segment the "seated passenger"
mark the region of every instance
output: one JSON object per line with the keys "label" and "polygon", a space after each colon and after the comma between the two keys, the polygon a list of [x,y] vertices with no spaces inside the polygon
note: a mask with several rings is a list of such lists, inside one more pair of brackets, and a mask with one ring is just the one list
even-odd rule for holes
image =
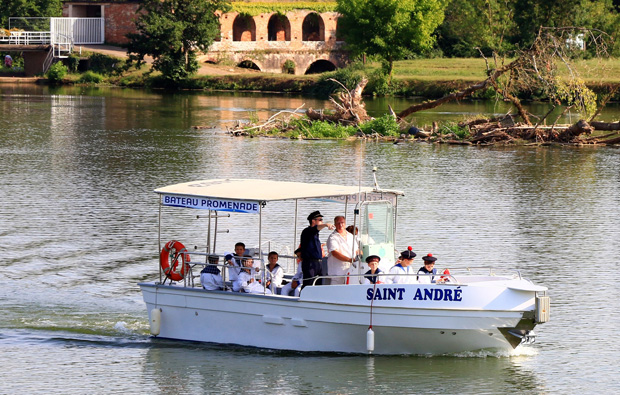
{"label": "seated passenger", "polygon": [[420,283],[436,283],[435,276],[429,276],[430,274],[434,275],[437,274],[437,270],[434,267],[435,261],[438,259],[434,257],[430,253],[422,258],[424,262],[424,266],[418,270],[417,274],[426,274],[428,275],[418,276],[416,280]]}
{"label": "seated passenger", "polygon": [[301,289],[300,285],[303,279],[303,274],[301,266],[301,249],[298,248],[295,252],[298,259],[298,266],[296,274],[293,276],[292,280],[283,287],[281,291],[281,295],[290,296],[295,296],[299,297]]}
{"label": "seated passenger", "polygon": [[266,268],[266,287],[271,289],[272,293],[275,293],[276,288],[281,287],[284,275],[284,271],[281,266],[277,263],[279,256],[277,252],[271,251],[268,255],[268,261],[269,263]]}
{"label": "seated passenger", "polygon": [[412,251],[411,247],[408,247],[408,250],[402,252],[399,259],[401,263],[398,263],[391,268],[389,272],[392,276],[386,276],[386,283],[395,283],[406,284],[417,283],[416,277],[409,274],[415,274],[415,272],[411,265],[416,254]]}
{"label": "seated passenger", "polygon": [[237,278],[233,283],[232,287],[234,292],[239,292],[267,294],[271,294],[271,291],[267,288],[266,290],[260,282],[255,280],[254,276],[253,271],[258,271],[259,269],[253,267],[253,259],[250,257],[244,257],[242,262],[243,266]]}
{"label": "seated passenger", "polygon": [[235,243],[235,254],[226,254],[225,259],[226,263],[231,266],[228,270],[228,278],[232,283],[236,280],[241,270],[241,259],[245,254],[245,244],[241,242]]}
{"label": "seated passenger", "polygon": [[376,275],[379,274],[384,273],[378,268],[380,260],[380,257],[376,255],[371,255],[366,258],[366,262],[370,269],[366,272],[363,280],[363,284],[382,284],[381,277]]}
{"label": "seated passenger", "polygon": [[210,264],[206,265],[201,272],[200,281],[204,289],[209,290],[219,290],[223,289],[224,284],[221,276],[221,272],[219,268],[215,265],[218,261],[218,256],[209,256],[209,260]]}

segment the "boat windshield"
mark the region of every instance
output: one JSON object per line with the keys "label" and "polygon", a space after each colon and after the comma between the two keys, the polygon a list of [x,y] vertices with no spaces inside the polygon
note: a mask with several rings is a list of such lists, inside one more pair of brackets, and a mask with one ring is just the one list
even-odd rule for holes
{"label": "boat windshield", "polygon": [[389,267],[394,264],[394,207],[390,201],[376,201],[374,202],[366,202],[361,207],[361,226],[359,238],[364,259],[370,255],[378,255],[381,259],[381,267]]}

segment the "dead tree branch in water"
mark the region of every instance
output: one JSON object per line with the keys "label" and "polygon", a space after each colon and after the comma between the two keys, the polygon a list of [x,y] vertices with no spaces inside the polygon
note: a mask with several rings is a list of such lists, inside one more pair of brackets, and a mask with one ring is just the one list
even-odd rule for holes
{"label": "dead tree branch in water", "polygon": [[[586,114],[592,114],[596,107],[596,98],[592,91],[588,89],[578,75],[570,61],[572,53],[575,49],[568,45],[577,32],[586,35],[588,39],[595,47],[596,55],[601,58],[607,55],[607,43],[609,36],[600,30],[571,27],[557,28],[548,28],[542,27],[539,32],[532,46],[528,49],[517,53],[515,60],[506,65],[499,65],[498,57],[494,53],[495,68],[491,69],[487,58],[483,56],[487,67],[488,78],[470,86],[458,92],[454,92],[439,99],[411,106],[399,113],[398,117],[403,118],[415,112],[437,107],[447,102],[462,99],[471,95],[477,91],[491,87],[495,89],[496,93],[512,103],[525,123],[531,125],[529,114],[523,107],[518,97],[518,92],[539,92],[547,96],[549,100],[557,105],[563,104],[575,106],[579,112]],[[569,76],[568,80],[562,78],[558,70],[559,63],[566,69]],[[502,63],[505,58],[500,58]]]}
{"label": "dead tree branch in water", "polygon": [[328,79],[338,84],[344,89],[328,99],[336,111],[332,114],[325,114],[321,112],[317,112],[310,107],[306,112],[307,117],[312,120],[327,121],[336,123],[357,125],[370,119],[366,111],[362,98],[362,93],[364,88],[369,81],[364,77],[353,89],[349,90],[343,84],[332,78]]}

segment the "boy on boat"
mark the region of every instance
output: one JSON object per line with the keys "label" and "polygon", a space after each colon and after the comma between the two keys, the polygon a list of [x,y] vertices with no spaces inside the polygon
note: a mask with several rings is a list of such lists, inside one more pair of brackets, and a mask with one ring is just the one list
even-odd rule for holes
{"label": "boy on boat", "polygon": [[435,283],[436,281],[434,275],[438,273],[435,267],[434,269],[435,262],[437,258],[432,256],[430,253],[425,256],[421,258],[424,262],[424,266],[418,270],[417,274],[422,274],[422,276],[417,276],[417,281],[420,283]]}
{"label": "boy on boat", "polygon": [[275,290],[282,285],[284,271],[278,263],[279,256],[277,252],[271,251],[268,255],[268,264],[266,267],[266,287],[271,289],[272,293],[275,293]]}
{"label": "boy on boat", "polygon": [[384,273],[379,269],[380,256],[375,255],[371,255],[366,258],[366,262],[370,269],[365,274],[363,281],[364,284],[379,284],[383,283],[382,278],[376,275]]}
{"label": "boy on boat", "polygon": [[209,264],[201,271],[200,280],[201,284],[205,290],[222,290],[224,285],[220,269],[216,266],[218,262],[218,256],[208,256]]}
{"label": "boy on boat", "polygon": [[238,292],[267,294],[271,294],[271,291],[263,286],[260,282],[255,280],[253,271],[258,271],[258,268],[253,267],[253,260],[250,256],[245,256],[242,261],[243,267],[237,278],[233,283],[232,287],[234,292]]}
{"label": "boy on boat", "polygon": [[242,264],[241,259],[245,254],[245,244],[241,242],[236,243],[234,248],[235,254],[228,254],[225,256],[225,260],[230,267],[228,269],[228,278],[231,282],[235,282],[241,270]]}
{"label": "boy on boat", "polygon": [[392,276],[386,276],[386,283],[395,283],[406,284],[417,283],[417,278],[412,274],[416,274],[415,270],[411,266],[415,256],[416,258],[416,253],[413,252],[411,247],[408,247],[408,249],[400,254],[400,263],[398,263],[391,268],[389,272]]}
{"label": "boy on boat", "polygon": [[292,280],[283,287],[281,291],[281,295],[290,296],[295,296],[299,297],[300,295],[301,286],[300,285],[303,279],[303,274],[301,266],[301,249],[299,248],[295,251],[298,261],[298,266],[296,274],[292,278]]}

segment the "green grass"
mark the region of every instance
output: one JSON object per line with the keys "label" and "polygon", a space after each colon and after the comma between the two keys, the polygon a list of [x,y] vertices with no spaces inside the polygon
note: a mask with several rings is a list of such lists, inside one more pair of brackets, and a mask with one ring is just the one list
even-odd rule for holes
{"label": "green grass", "polygon": [[395,62],[393,78],[405,80],[436,81],[449,81],[453,80],[474,81],[479,81],[486,78],[486,67],[483,59],[465,58],[436,58],[432,59],[425,59],[407,60]]}
{"label": "green grass", "polygon": [[[480,81],[486,79],[486,67],[484,59],[474,58],[436,58],[434,59],[422,59],[399,61],[394,63],[394,78],[402,80],[437,81],[451,81],[455,80],[470,81]],[[600,59],[578,60],[573,62],[577,74],[587,83],[620,83],[620,57],[611,59]],[[562,75],[568,76],[570,72],[563,64],[557,64]],[[379,63],[372,63],[367,66],[373,70],[379,67]],[[506,65],[512,60],[508,58]]]}

